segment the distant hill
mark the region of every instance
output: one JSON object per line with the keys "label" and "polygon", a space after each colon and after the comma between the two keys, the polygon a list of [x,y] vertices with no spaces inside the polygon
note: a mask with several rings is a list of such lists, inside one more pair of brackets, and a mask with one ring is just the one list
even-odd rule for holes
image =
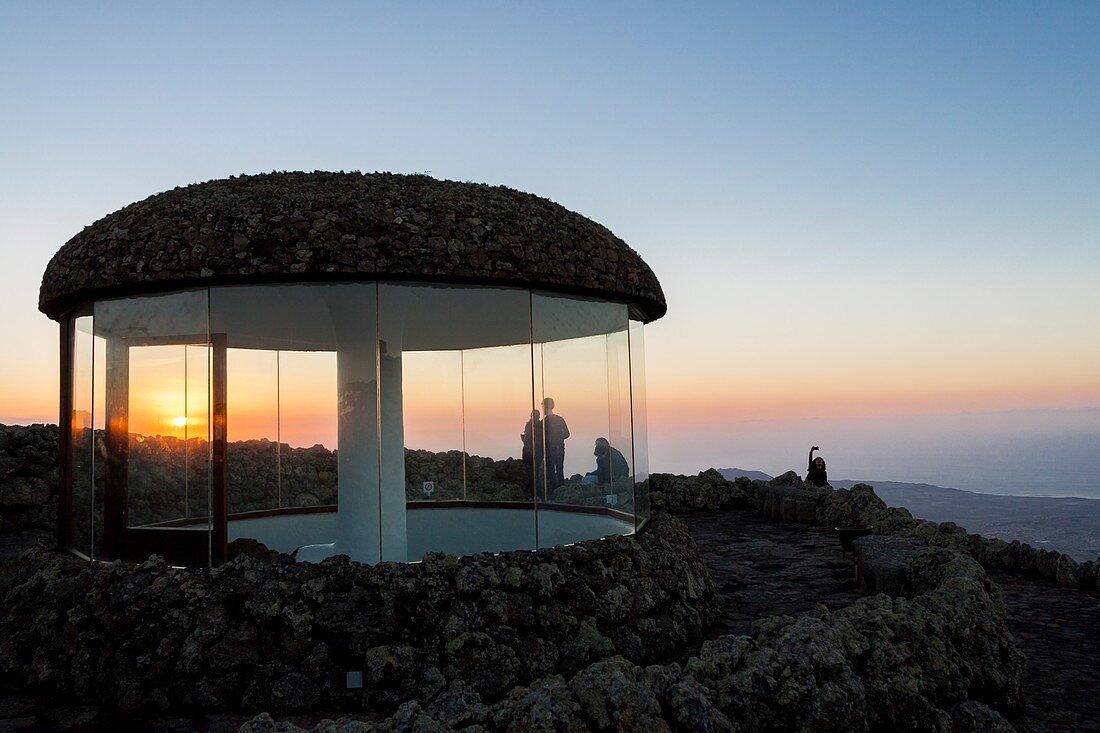
{"label": "distant hill", "polygon": [[973,532],[1010,541],[1016,539],[1036,547],[1061,551],[1080,561],[1095,559],[1100,555],[1100,503],[1099,499],[1007,496],[974,492],[925,484],[867,480],[862,481],[838,480],[830,482],[837,488],[848,488],[857,483],[869,483],[888,505],[906,507],[917,517],[939,522],[951,521]]}
{"label": "distant hill", "polygon": [[736,468],[717,469],[727,480],[732,481],[738,477],[746,477],[752,480],[761,480],[768,481],[775,477],[759,471],[747,470]]}

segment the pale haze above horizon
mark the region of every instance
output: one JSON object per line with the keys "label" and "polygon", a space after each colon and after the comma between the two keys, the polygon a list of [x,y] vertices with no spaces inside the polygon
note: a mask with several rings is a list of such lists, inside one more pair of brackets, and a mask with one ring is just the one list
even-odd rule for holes
{"label": "pale haze above horizon", "polygon": [[233,175],[278,170],[376,170],[500,184],[545,196],[612,229],[648,261],[666,290],[669,314],[646,328],[650,464],[653,471],[694,472],[711,466],[804,471],[807,447],[820,443],[834,477],[921,481],[1018,494],[1054,475],[1048,494],[1100,495],[1100,231],[1100,4],[761,4],[219,3],[4,3],[0,5],[0,301],[7,333],[0,363],[0,423],[57,422],[57,326],[36,310],[39,279],[52,253],[86,225],[132,202],[176,186]]}

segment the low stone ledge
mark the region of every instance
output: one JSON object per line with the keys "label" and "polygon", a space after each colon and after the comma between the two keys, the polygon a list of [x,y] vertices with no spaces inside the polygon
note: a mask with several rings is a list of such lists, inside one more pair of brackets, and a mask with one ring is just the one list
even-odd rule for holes
{"label": "low stone ledge", "polygon": [[[699,475],[708,477],[704,483],[692,477],[668,477],[654,486],[674,484],[679,494],[675,502],[654,500],[654,509],[677,513],[722,508],[708,499],[729,492],[750,496],[758,511],[776,521],[812,522],[829,526],[846,525],[871,525],[876,535],[894,535],[919,538],[929,545],[949,547],[968,554],[985,567],[1015,571],[1043,578],[1063,587],[1091,590],[1100,589],[1100,561],[1079,562],[1062,553],[1033,547],[1018,541],[1009,542],[968,532],[952,522],[939,523],[914,518],[909,510],[901,507],[890,507],[878,496],[871,485],[857,484],[848,490],[819,487],[803,482],[797,473],[790,471],[768,482],[739,478],[724,488],[712,477],[719,472],[712,469]],[[700,492],[702,496],[693,496],[692,491]]]}
{"label": "low stone ledge", "polygon": [[853,543],[853,554],[856,580],[862,590],[870,594],[883,593],[892,596],[912,596],[912,585],[909,575],[909,568],[917,551],[926,545],[919,539],[904,537],[871,535],[858,538]]}
{"label": "low stone ledge", "polygon": [[819,521],[835,524],[873,524],[875,533],[919,538],[931,546],[949,547],[969,555],[985,567],[1010,570],[1044,578],[1060,586],[1085,590],[1097,589],[1098,562],[1094,561],[1078,562],[1062,553],[1037,549],[1017,541],[1009,542],[968,532],[951,521],[939,523],[914,518],[906,508],[889,507],[868,484],[858,484],[849,489],[816,489]]}
{"label": "low stone ledge", "polygon": [[[543,550],[455,557],[432,553],[422,563],[363,565],[340,555],[318,564],[298,563],[285,555],[241,556],[216,569],[172,568],[156,556],[143,563],[89,563],[38,548],[23,553],[7,589],[0,588],[0,677],[35,694],[94,703],[138,716],[231,710],[306,710],[391,711],[402,701],[440,691],[460,681],[487,703],[516,686],[553,674],[571,676],[594,661],[617,654],[641,665],[670,659],[697,642],[718,613],[713,582],[688,531],[673,517],[659,515],[641,535],[613,537]],[[362,672],[363,689],[345,689],[348,671]]]}
{"label": "low stone ledge", "polygon": [[659,473],[651,474],[649,478],[651,507],[653,511],[666,511],[670,513],[686,513],[747,506],[753,501],[755,490],[751,482],[746,479],[739,479],[733,482],[726,480],[717,469],[712,468],[693,476],[685,476]]}
{"label": "low stone ledge", "polygon": [[791,522],[814,523],[817,517],[817,497],[815,493],[802,487],[764,484],[754,487],[757,509],[767,518],[780,521]]}

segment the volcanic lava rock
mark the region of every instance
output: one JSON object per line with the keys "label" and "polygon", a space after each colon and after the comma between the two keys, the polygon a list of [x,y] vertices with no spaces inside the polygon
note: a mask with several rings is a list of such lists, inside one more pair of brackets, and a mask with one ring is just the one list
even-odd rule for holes
{"label": "volcanic lava rock", "polygon": [[56,523],[58,472],[57,466],[58,430],[55,425],[16,426],[0,425],[0,534],[8,534],[30,530],[54,530]]}

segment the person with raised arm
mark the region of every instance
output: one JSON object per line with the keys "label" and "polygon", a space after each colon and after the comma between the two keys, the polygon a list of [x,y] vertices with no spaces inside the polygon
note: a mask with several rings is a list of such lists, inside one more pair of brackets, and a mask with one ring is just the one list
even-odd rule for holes
{"label": "person with raised arm", "polygon": [[808,469],[805,481],[819,487],[823,487],[832,488],[827,479],[827,474],[825,461],[819,456],[814,458],[814,452],[821,449],[815,445],[810,450],[808,460]]}

